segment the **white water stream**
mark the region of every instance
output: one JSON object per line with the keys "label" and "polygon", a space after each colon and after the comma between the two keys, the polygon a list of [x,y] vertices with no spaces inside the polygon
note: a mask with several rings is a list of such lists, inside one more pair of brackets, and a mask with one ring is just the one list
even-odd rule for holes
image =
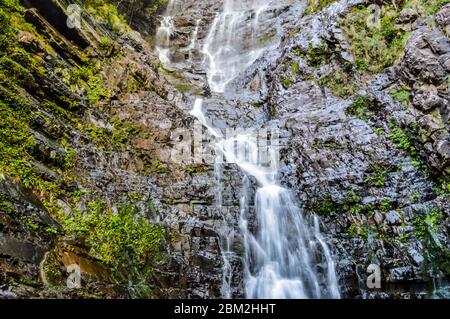
{"label": "white water stream", "polygon": [[[276,146],[269,147],[269,165],[261,159],[259,147],[252,134],[239,134],[226,137],[218,130],[210,125],[202,109],[204,101],[198,97],[191,113],[203,124],[216,139],[217,159],[225,157],[227,163],[235,163],[245,174],[240,202],[241,207],[240,228],[245,253],[243,257],[245,294],[247,298],[339,298],[340,294],[335,271],[335,264],[329,249],[320,232],[319,221],[317,217],[306,218],[296,203],[290,191],[280,186],[277,180],[277,173]],[[212,91],[219,93],[226,91],[227,84],[258,59],[267,47],[273,44],[272,38],[279,30],[274,29],[273,16],[268,13],[278,1],[260,0],[225,0],[222,13],[216,15],[202,49],[207,67],[207,79]],[[223,248],[224,270],[222,293],[225,298],[232,297],[231,286],[232,269],[228,256],[231,252],[231,243],[234,239],[234,233],[230,232]],[[166,50],[170,45],[170,36],[173,31],[173,20],[169,15],[163,19],[158,35],[163,39],[158,50],[162,62],[165,63],[167,57]],[[249,228],[250,206],[255,207],[256,225],[256,232],[251,232]],[[255,198],[249,198],[252,177],[256,181],[257,187]],[[221,167],[216,162],[216,168]]]}

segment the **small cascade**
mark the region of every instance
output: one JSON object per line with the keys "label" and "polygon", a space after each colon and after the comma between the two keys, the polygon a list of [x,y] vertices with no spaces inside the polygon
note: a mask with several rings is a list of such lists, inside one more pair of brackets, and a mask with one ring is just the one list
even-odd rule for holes
{"label": "small cascade", "polygon": [[176,30],[174,22],[174,16],[177,11],[177,0],[169,0],[165,14],[162,16],[160,25],[156,32],[155,45],[156,53],[157,51],[159,59],[165,66],[171,62],[170,53],[171,43],[171,39],[174,34]]}
{"label": "small cascade", "polygon": [[271,42],[273,38],[273,34],[277,33],[276,25],[267,21],[263,21],[263,16],[271,1],[263,0],[225,0],[223,11],[217,15],[213,22],[207,37],[202,51],[205,56],[208,72],[208,81],[212,90],[216,92],[224,92],[226,85],[232,80],[241,72],[252,64],[264,51]]}
{"label": "small cascade", "polygon": [[192,62],[193,58],[193,52],[194,52],[199,49],[198,32],[199,34],[200,24],[201,20],[199,18],[196,22],[196,25],[194,30],[191,36],[191,40],[189,46],[183,51],[187,51],[189,55],[189,58]]}
{"label": "small cascade", "polygon": [[171,38],[174,33],[175,29],[173,17],[169,16],[162,17],[160,28],[159,26],[156,36],[156,50],[158,54],[159,60],[164,64],[170,64],[170,46]]}

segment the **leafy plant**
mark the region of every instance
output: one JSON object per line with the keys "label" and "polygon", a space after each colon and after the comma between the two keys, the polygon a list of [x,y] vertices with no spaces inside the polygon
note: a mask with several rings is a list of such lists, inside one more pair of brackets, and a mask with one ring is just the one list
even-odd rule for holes
{"label": "leafy plant", "polygon": [[140,273],[147,275],[152,271],[155,264],[161,261],[163,256],[160,249],[165,237],[165,229],[160,225],[155,223],[151,223],[132,206],[127,205],[119,207],[119,212],[115,213],[101,202],[93,201],[88,204],[87,212],[75,211],[73,216],[64,220],[63,223],[64,230],[68,233],[84,239],[86,243],[90,248],[90,253],[110,267],[114,274],[118,276],[131,269],[138,269]]}
{"label": "leafy plant", "polygon": [[370,119],[370,112],[375,111],[376,107],[375,101],[371,98],[365,95],[359,95],[354,98],[354,99],[352,103],[348,106],[345,112],[348,115],[354,116],[364,120],[367,121]]}

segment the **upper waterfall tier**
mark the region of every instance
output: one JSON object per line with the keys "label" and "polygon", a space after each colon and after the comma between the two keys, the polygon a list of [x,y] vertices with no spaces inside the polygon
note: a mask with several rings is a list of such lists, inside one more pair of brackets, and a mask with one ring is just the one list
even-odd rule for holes
{"label": "upper waterfall tier", "polygon": [[204,44],[203,53],[206,59],[209,85],[214,92],[224,92],[226,85],[232,80],[241,72],[251,65],[262,53],[267,47],[273,44],[278,32],[276,25],[272,20],[273,16],[269,9],[272,5],[273,1],[267,0],[248,0],[244,1],[230,0],[225,0],[223,12],[217,15],[213,22]]}

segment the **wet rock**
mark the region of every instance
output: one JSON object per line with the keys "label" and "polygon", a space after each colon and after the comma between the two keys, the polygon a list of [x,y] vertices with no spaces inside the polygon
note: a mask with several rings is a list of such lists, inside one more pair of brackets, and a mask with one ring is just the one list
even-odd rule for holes
{"label": "wet rock", "polygon": [[374,218],[375,222],[379,225],[381,225],[382,224],[384,219],[382,214],[380,212],[376,212]]}
{"label": "wet rock", "polygon": [[28,50],[34,53],[43,55],[46,52],[44,44],[33,34],[29,32],[25,31],[19,31],[18,36],[18,41]]}
{"label": "wet rock", "polygon": [[445,104],[445,100],[442,99],[438,94],[437,88],[433,85],[429,85],[427,86],[423,86],[415,89],[414,91],[413,106],[423,111],[428,112],[441,107]]}
{"label": "wet rock", "polygon": [[388,281],[391,282],[397,282],[406,281],[410,280],[414,278],[414,271],[412,267],[408,267],[407,266],[403,267],[399,267],[392,269],[389,270],[389,276]]}
{"label": "wet rock", "polygon": [[412,25],[419,16],[418,12],[415,9],[411,8],[404,8],[400,13],[396,20],[396,22],[402,30],[409,31],[413,30],[412,29]]}
{"label": "wet rock", "polygon": [[406,47],[405,54],[401,67],[400,72],[405,79],[409,82],[414,82],[417,80],[427,83],[434,83],[438,85],[444,81],[446,75],[446,71],[439,61],[439,55],[447,53],[449,49],[449,43],[445,38],[439,37],[439,40],[436,40],[436,32],[426,28],[420,28],[414,32]]}
{"label": "wet rock", "polygon": [[440,28],[448,33],[450,24],[450,5],[448,4],[444,6],[440,9],[440,10],[436,15],[436,21]]}

